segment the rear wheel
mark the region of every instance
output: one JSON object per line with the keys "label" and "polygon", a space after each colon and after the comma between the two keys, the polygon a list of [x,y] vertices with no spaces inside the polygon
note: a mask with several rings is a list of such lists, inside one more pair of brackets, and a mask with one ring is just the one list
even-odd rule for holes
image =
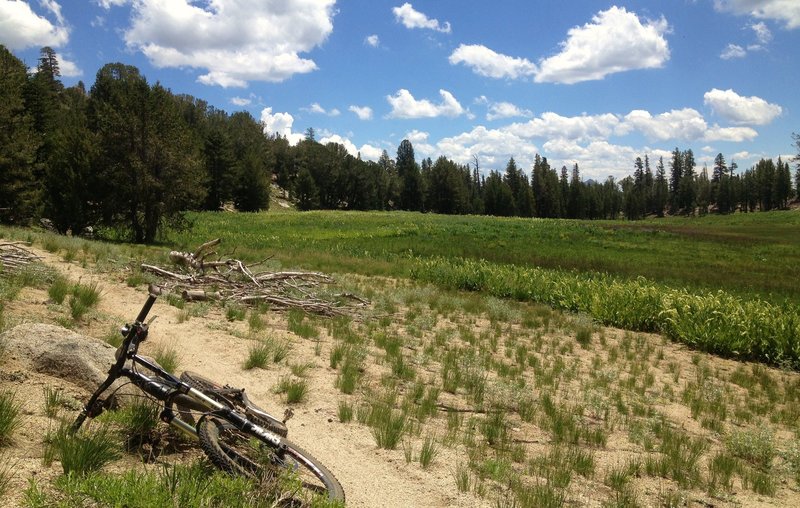
{"label": "rear wheel", "polygon": [[[224,386],[206,377],[190,371],[186,371],[181,374],[180,379],[191,387],[201,391],[214,400],[231,408],[242,412],[254,423],[285,438],[288,433],[288,429],[284,423],[249,401],[246,405],[240,395],[241,391],[228,386]],[[184,419],[188,419],[189,415],[181,413]]]}
{"label": "rear wheel", "polygon": [[217,417],[209,416],[202,419],[198,425],[198,434],[202,448],[212,463],[226,472],[260,478],[280,475],[287,473],[296,478],[305,490],[314,495],[320,495],[332,501],[344,501],[344,492],[341,485],[331,472],[310,454],[287,440],[281,440],[284,447],[282,452],[266,444],[254,435],[236,428],[231,424]]}

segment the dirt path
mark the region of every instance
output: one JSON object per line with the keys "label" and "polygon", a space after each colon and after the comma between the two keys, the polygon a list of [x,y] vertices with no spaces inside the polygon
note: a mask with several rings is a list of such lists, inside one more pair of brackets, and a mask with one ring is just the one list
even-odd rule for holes
{"label": "dirt path", "polygon": [[[309,363],[309,396],[305,402],[294,407],[294,416],[289,422],[289,438],[321,460],[339,479],[346,493],[348,507],[479,506],[481,501],[471,495],[458,493],[454,482],[455,452],[444,449],[431,467],[424,471],[418,463],[406,463],[402,451],[389,451],[378,449],[368,427],[355,424],[341,424],[337,417],[337,406],[342,394],[335,388],[336,372],[327,365],[329,342],[323,342],[322,355],[315,356],[314,344],[289,333],[283,316],[270,315],[266,333],[288,340],[293,344],[287,362],[295,364]],[[250,341],[227,332],[228,324],[220,309],[211,308],[206,315],[180,322],[178,309],[166,304],[162,298],[154,307],[150,315],[158,316],[142,349],[146,355],[159,347],[171,347],[178,351],[180,370],[192,370],[211,378],[247,388],[251,397],[276,414],[282,414],[286,406],[272,390],[281,377],[289,373],[288,365],[271,365],[266,369],[243,370],[242,363],[247,357]],[[142,288],[132,289],[110,275],[99,275],[44,251],[37,250],[44,260],[74,281],[97,282],[102,295],[96,314],[104,317],[91,319],[86,330],[80,331],[98,337],[105,335],[113,322],[121,324],[135,317],[147,295]],[[13,460],[19,460],[21,469],[14,482],[17,494],[28,485],[26,477],[52,478],[57,471],[40,465],[42,434],[45,427],[33,425],[23,433],[24,445],[9,450]],[[68,387],[68,392],[84,401],[87,394],[63,381],[31,374],[27,385],[20,385],[4,375],[1,387],[15,384],[18,397],[24,399],[26,418],[41,422],[42,386]],[[10,304],[9,313],[33,322],[46,313],[46,293],[27,290],[26,296]],[[11,499],[19,502],[18,494]],[[161,457],[168,462],[172,457]]]}

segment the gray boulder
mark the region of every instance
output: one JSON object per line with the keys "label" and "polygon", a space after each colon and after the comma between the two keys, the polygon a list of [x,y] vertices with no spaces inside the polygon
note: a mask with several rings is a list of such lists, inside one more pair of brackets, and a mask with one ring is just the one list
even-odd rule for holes
{"label": "gray boulder", "polygon": [[109,368],[115,361],[115,348],[101,341],[78,334],[62,327],[36,323],[27,323],[15,327],[0,335],[0,343],[5,345],[5,360],[12,360],[19,368],[63,379],[89,391],[93,391],[106,378]]}

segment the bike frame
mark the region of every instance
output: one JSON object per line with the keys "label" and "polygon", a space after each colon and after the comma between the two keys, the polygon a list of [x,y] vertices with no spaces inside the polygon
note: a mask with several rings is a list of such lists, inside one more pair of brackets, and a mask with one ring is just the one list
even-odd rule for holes
{"label": "bike frame", "polygon": [[[268,444],[280,450],[285,447],[281,437],[251,422],[247,417],[209,397],[138,354],[138,346],[146,339],[149,325],[144,322],[157,297],[157,288],[151,287],[149,296],[134,324],[123,328],[124,339],[116,354],[116,361],[108,371],[108,377],[95,391],[76,419],[72,427],[73,433],[79,429],[87,417],[94,418],[103,412],[102,394],[118,379],[123,377],[128,379],[141,390],[164,403],[164,407],[159,416],[162,421],[192,436],[197,437],[197,431],[195,427],[181,419],[172,408],[176,401],[186,401],[186,396],[194,403],[192,405],[203,409],[205,414],[212,414],[220,416],[240,430],[252,432],[257,435]],[[149,376],[135,369],[138,364],[154,374]],[[129,359],[132,367],[125,366]]]}

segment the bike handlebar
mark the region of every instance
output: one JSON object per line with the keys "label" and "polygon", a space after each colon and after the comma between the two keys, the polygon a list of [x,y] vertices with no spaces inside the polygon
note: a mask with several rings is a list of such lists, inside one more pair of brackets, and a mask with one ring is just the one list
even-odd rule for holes
{"label": "bike handlebar", "polygon": [[149,294],[148,298],[136,319],[136,322],[143,323],[151,309],[161,291],[159,287],[154,285],[149,285]]}

